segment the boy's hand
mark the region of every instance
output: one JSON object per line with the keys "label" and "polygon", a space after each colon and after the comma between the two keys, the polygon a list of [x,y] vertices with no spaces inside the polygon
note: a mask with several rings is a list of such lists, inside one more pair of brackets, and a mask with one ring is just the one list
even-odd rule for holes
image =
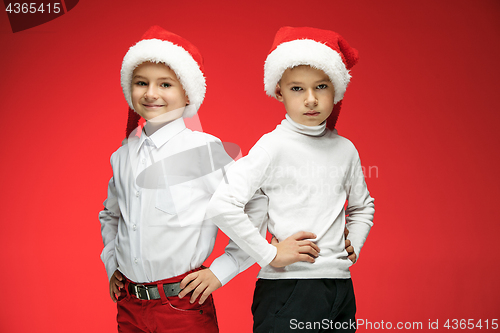
{"label": "boy's hand", "polygon": [[355,254],[354,249],[351,244],[351,241],[347,239],[349,232],[347,228],[346,227],[344,231],[345,239],[345,250],[346,250],[348,254],[348,258],[354,263],[355,263],[357,259],[357,255]]}
{"label": "boy's hand", "polygon": [[191,296],[190,303],[194,303],[200,294],[199,304],[203,304],[210,294],[214,291],[222,286],[221,282],[217,278],[210,269],[207,268],[191,273],[184,278],[181,282],[180,286],[182,290],[177,297],[182,298],[192,291],[193,291]]}
{"label": "boy's hand", "polygon": [[316,257],[318,257],[320,250],[317,245],[308,239],[315,239],[316,235],[310,232],[300,231],[280,242],[273,237],[270,243],[277,248],[277,253],[275,258],[271,261],[270,265],[274,267],[283,267],[299,261],[302,261],[314,263]]}
{"label": "boy's hand", "polygon": [[119,296],[121,295],[120,288],[123,288],[124,285],[123,280],[123,275],[117,269],[113,274],[110,280],[109,289],[110,287],[110,295],[112,300],[116,303]]}

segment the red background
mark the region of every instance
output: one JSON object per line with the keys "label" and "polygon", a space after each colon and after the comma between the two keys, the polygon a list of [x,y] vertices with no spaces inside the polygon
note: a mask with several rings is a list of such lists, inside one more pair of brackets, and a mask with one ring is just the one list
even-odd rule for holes
{"label": "red background", "polygon": [[[499,255],[498,236],[500,229],[497,211],[500,198],[498,175],[500,42],[500,4],[497,0],[347,1],[185,1],[122,1],[119,7],[110,1],[82,0],[70,12],[46,24],[13,34],[5,12],[0,13],[0,83],[2,134],[0,173],[1,201],[0,332],[114,332],[116,307],[109,297],[105,271],[99,257],[102,247],[98,217],[111,173],[109,158],[124,136],[127,109],[118,80],[122,57],[150,25],[157,24],[188,39],[198,47],[204,56],[208,87],[207,96],[199,114],[204,131],[240,145],[245,155],[262,134],[272,130],[284,116],[284,107],[265,95],[263,89],[263,64],[277,29],[283,25],[310,26],[338,31],[360,52],[360,63],[352,69],[353,80],[347,92],[338,125],[339,133],[355,142],[367,171],[367,182],[376,204],[375,223],[358,263],[352,269],[358,307],[358,318],[374,322],[422,322],[425,328],[429,321],[452,319],[500,319]],[[214,293],[222,332],[251,332],[250,306],[257,269],[256,265]],[[228,238],[220,234],[213,256],[221,253]]]}

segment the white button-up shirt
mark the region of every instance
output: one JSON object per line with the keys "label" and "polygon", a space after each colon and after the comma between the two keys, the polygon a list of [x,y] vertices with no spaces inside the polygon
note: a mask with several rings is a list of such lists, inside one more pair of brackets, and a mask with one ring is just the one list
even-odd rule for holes
{"label": "white button-up shirt", "polygon": [[[141,283],[157,281],[179,275],[201,266],[213,249],[217,233],[217,227],[205,217],[206,208],[211,197],[218,185],[223,180],[225,171],[232,160],[224,151],[220,140],[206,133],[196,132],[186,128],[183,119],[179,118],[154,132],[149,138],[142,130],[139,137],[131,137],[126,145],[119,148],[111,157],[113,174],[108,187],[108,196],[104,204],[105,208],[99,215],[104,246],[101,256],[110,279],[116,268],[134,282]],[[237,274],[252,265],[255,261],[231,242],[224,253],[214,261],[210,268],[223,285]],[[255,199],[247,209],[257,227],[265,232],[264,221],[266,217],[267,197],[256,193]]]}

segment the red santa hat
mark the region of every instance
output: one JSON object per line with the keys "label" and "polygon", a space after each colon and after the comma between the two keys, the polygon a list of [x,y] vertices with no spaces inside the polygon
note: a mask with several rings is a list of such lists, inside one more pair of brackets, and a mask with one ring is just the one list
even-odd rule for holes
{"label": "red santa hat", "polygon": [[185,39],[158,26],[153,26],[146,31],[141,40],[129,49],[123,60],[121,70],[121,84],[124,95],[129,107],[129,117],[127,127],[127,137],[137,125],[140,118],[138,114],[134,112],[131,95],[131,88],[133,72],[135,68],[144,62],[163,63],[170,67],[176,74],[185,91],[190,103],[186,108],[182,116],[189,118],[196,114],[204,99],[206,90],[206,83],[203,71],[203,60],[199,51],[195,46]]}
{"label": "red santa hat", "polygon": [[276,84],[280,81],[283,74],[286,69],[295,67],[301,65],[308,65],[314,68],[321,70],[327,74],[334,86],[335,92],[334,100],[335,106],[331,116],[335,118],[333,122],[329,119],[329,127],[333,128],[339,113],[341,102],[351,77],[349,71],[358,61],[358,51],[350,46],[338,33],[331,31],[308,27],[281,27],[276,35],[271,50],[265,62],[264,71],[264,82],[266,94],[272,97],[276,97],[275,92]]}

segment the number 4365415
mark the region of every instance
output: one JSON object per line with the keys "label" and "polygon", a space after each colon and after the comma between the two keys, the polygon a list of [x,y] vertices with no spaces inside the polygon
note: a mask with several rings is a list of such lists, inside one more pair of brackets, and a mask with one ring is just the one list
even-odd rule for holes
{"label": "number 4365415", "polygon": [[54,14],[60,13],[61,10],[60,3],[43,3],[39,5],[36,3],[9,3],[6,8],[6,12],[17,14],[21,13],[25,14],[30,13],[45,13],[43,12],[52,13],[56,13]]}
{"label": "number 4365415", "polygon": [[499,328],[498,324],[497,319],[487,320],[481,320],[467,319],[469,320],[463,319],[448,319],[443,326],[448,329],[487,329],[485,330],[491,329],[495,330]]}

